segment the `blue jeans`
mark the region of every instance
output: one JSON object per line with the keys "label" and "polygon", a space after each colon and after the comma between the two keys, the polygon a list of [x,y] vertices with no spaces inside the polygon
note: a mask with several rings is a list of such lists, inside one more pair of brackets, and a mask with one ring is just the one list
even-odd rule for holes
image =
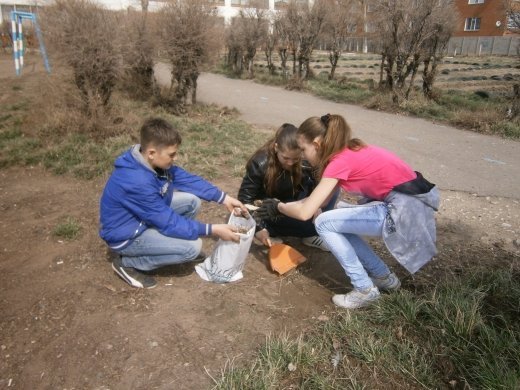
{"label": "blue jeans", "polygon": [[[176,264],[190,261],[195,259],[201,251],[203,241],[199,238],[195,240],[189,240],[164,236],[154,228],[148,228],[127,247],[117,253],[122,254],[122,262],[125,267],[131,267],[139,270],[148,271],[167,265]],[[189,193],[175,191],[170,206],[175,212],[187,218],[194,219],[199,211],[201,204],[201,200],[196,196]]]}
{"label": "blue jeans", "polygon": [[386,264],[375,254],[371,248],[360,236],[366,236],[381,237],[383,226],[387,212],[387,205],[382,202],[374,202],[363,205],[336,209],[322,213],[315,220],[316,229],[319,235],[326,243],[345,271],[355,289],[363,290],[374,287],[370,277],[382,277],[388,275],[390,271]]}

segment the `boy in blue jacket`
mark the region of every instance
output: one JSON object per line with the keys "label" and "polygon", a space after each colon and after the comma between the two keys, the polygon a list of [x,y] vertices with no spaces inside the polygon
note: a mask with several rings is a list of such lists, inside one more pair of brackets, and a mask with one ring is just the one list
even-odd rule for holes
{"label": "boy in blue jacket", "polygon": [[199,255],[202,245],[201,236],[213,235],[227,241],[239,241],[235,226],[224,224],[206,224],[195,220],[201,204],[201,200],[218,202],[225,205],[231,213],[238,207],[244,214],[248,211],[241,202],[231,197],[209,182],[174,165],[182,139],[180,133],[168,122],[159,118],[152,118],[145,121],[140,130],[140,144],[135,145],[116,159],[115,168],[107,182],[100,201],[100,236],[112,250],[121,255],[113,261],[112,267],[117,274],[131,286],[141,288],[153,288],[156,284],[155,278],[140,272],[153,270],[160,267],[194,260]]}

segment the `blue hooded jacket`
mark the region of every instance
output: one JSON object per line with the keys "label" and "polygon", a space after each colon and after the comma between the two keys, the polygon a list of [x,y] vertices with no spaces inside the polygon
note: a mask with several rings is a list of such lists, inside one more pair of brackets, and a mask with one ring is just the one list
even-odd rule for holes
{"label": "blue hooded jacket", "polygon": [[100,236],[113,250],[120,250],[126,247],[147,228],[152,227],[156,229],[165,236],[194,240],[201,236],[211,234],[211,225],[184,217],[174,212],[169,206],[176,190],[193,194],[204,200],[222,203],[226,194],[202,178],[188,172],[177,166],[173,166],[160,176],[145,160],[140,152],[140,145],[135,145],[117,158],[115,162],[115,168],[107,182],[100,201]]}

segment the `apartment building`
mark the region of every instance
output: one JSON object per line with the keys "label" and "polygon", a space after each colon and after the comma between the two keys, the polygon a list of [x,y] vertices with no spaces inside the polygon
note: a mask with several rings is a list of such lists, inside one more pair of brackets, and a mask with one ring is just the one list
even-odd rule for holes
{"label": "apartment building", "polygon": [[0,0],[0,25],[7,22],[10,22],[10,12],[15,11],[34,12],[37,6],[41,5],[42,1],[14,0]]}
{"label": "apartment building", "polygon": [[[4,23],[10,23],[10,12],[15,11],[36,12],[37,8],[43,6],[50,4],[54,0],[0,0],[0,26]],[[97,3],[108,9],[115,10],[119,10],[131,8],[141,9],[140,0],[90,0]],[[152,11],[160,9],[162,5],[162,1],[155,1],[151,0],[148,8]]]}
{"label": "apartment building", "polygon": [[[313,4],[314,0],[207,0],[217,7],[219,15],[229,24],[232,18],[237,16],[242,8],[249,8],[256,7],[268,10],[274,12],[280,11],[286,8],[289,1],[293,1],[304,4]],[[0,23],[9,21],[10,11],[15,10],[27,11],[32,12],[37,6],[41,6],[52,2],[52,0],[0,0]],[[91,0],[109,9],[118,10],[122,10],[131,8],[136,9],[141,9],[140,0]],[[149,1],[149,11],[158,11],[165,2],[160,0],[154,1]]]}
{"label": "apartment building", "polygon": [[315,0],[209,0],[217,6],[219,14],[228,24],[234,16],[235,18],[239,13],[241,8],[261,8],[274,13],[275,12],[283,11],[287,6],[290,1],[303,4],[313,4]]}
{"label": "apartment building", "polygon": [[[498,36],[502,36],[514,33],[510,28],[506,11],[505,0],[456,0],[456,4],[460,16],[459,20],[459,24],[454,34],[455,37]],[[513,4],[517,2],[520,7],[520,2],[514,0]]]}

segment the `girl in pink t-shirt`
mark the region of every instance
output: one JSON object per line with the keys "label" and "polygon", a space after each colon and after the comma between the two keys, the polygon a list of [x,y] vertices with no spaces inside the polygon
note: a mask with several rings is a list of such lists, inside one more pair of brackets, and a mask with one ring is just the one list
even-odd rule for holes
{"label": "girl in pink t-shirt", "polygon": [[[316,169],[320,182],[309,197],[296,202],[282,203],[275,199],[265,200],[257,213],[274,217],[281,213],[297,219],[306,220],[314,216],[316,229],[319,235],[326,243],[349,277],[354,288],[350,293],[334,295],[333,301],[337,306],[352,309],[364,306],[379,298],[379,290],[396,290],[401,286],[398,278],[360,236],[382,236],[391,252],[410,272],[414,272],[435,255],[435,222],[432,214],[438,208],[438,194],[436,188],[394,154],[384,149],[366,144],[361,140],[352,136],[350,127],[342,116],[328,114],[322,117],[311,117],[301,124],[298,131],[298,143],[306,160]],[[365,202],[361,205],[349,205],[343,202],[343,207],[321,213],[321,207],[339,187],[343,188],[346,192],[362,196]]]}

